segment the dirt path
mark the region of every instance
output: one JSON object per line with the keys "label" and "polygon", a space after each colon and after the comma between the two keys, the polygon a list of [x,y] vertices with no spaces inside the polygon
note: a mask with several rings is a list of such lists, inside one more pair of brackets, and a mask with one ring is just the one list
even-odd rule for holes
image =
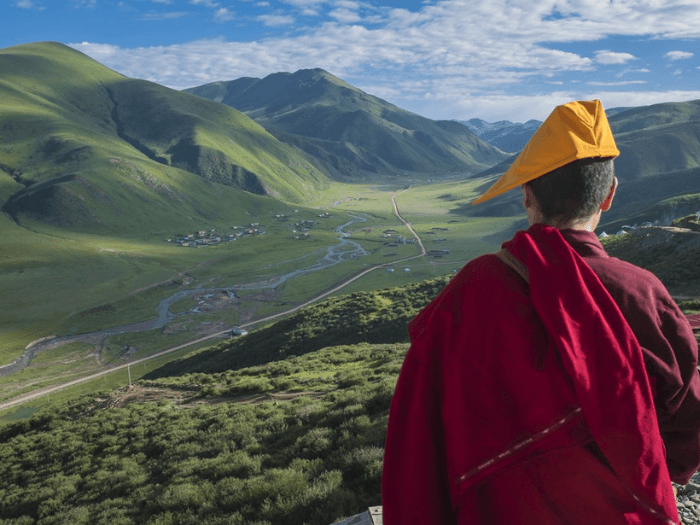
{"label": "dirt path", "polygon": [[[0,403],[0,410],[10,408],[57,391],[93,380],[118,371],[127,370],[132,366],[156,359],[199,343],[225,335],[231,330],[227,329],[161,351],[144,358],[139,359],[61,384],[37,390]],[[392,196],[391,200],[396,216],[412,233],[420,249],[421,254],[382,264],[374,265],[360,272],[313,298],[293,308],[256,320],[238,325],[240,328],[247,329],[259,324],[264,323],[292,314],[333,294],[375,270],[388,267],[411,260],[424,257],[427,253],[420,238],[411,226],[400,214],[395,198],[408,191],[409,187]]]}

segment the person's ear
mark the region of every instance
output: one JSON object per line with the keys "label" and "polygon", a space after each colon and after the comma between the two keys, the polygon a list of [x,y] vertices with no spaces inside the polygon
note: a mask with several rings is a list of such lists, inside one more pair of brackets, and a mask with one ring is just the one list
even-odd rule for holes
{"label": "person's ear", "polygon": [[614,176],[613,182],[609,191],[608,195],[601,205],[600,208],[603,212],[607,212],[611,208],[618,185],[618,179]]}
{"label": "person's ear", "polygon": [[523,206],[526,210],[532,206],[533,198],[532,191],[528,184],[522,184],[521,188],[523,195]]}

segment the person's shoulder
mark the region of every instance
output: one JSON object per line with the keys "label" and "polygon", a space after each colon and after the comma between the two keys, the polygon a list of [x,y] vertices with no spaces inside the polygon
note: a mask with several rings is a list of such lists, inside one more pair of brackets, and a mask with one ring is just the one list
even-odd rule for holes
{"label": "person's shoulder", "polygon": [[503,294],[514,293],[520,295],[527,294],[527,284],[515,271],[508,267],[493,253],[489,253],[477,257],[469,261],[451,280],[435,301],[439,304],[438,308],[451,309],[453,304],[474,301],[485,307],[493,302],[502,307]]}
{"label": "person's shoulder", "polygon": [[494,253],[489,253],[477,257],[469,261],[453,278],[449,283],[453,288],[462,290],[466,287],[476,290],[482,287],[491,287],[509,277],[510,271]]}
{"label": "person's shoulder", "polygon": [[666,303],[672,300],[667,289],[657,276],[650,271],[631,263],[615,257],[589,259],[589,264],[603,283],[609,290],[624,294],[637,296],[641,299],[652,299]]}

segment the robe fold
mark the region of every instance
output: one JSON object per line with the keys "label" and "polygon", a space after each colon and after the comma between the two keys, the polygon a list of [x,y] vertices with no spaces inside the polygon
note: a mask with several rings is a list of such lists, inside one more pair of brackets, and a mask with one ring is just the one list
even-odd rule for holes
{"label": "robe fold", "polygon": [[[669,295],[647,271],[642,282],[628,283],[616,273],[627,264],[607,256],[594,234],[534,226],[503,245],[528,268],[529,284],[494,255],[481,256],[466,265],[436,299],[419,314],[410,325],[411,346],[403,365],[391,407],[385,454],[382,492],[385,524],[415,524],[640,524],[679,523],[667,467],[682,482],[700,466],[698,455],[700,426],[700,379],[697,374],[697,344],[682,314],[660,319],[657,302],[629,307],[624,300],[653,293]],[[638,323],[655,336],[639,338],[634,328]],[[664,457],[664,439],[674,444],[673,458]],[[657,339],[667,341],[660,349],[639,346]],[[666,345],[678,360],[666,355]]]}

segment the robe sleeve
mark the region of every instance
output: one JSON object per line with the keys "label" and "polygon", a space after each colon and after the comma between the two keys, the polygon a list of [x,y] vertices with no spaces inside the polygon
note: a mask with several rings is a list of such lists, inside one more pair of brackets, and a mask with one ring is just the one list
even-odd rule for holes
{"label": "robe sleeve", "polygon": [[700,467],[700,377],[697,370],[698,358],[698,345],[689,323],[664,286],[652,273],[615,258],[590,258],[586,260],[599,276],[621,309],[638,340],[644,354],[645,365],[653,389],[660,430],[666,450],[666,458],[671,480],[684,485]]}
{"label": "robe sleeve", "polygon": [[646,361],[651,377],[657,377],[657,407],[660,429],[666,447],[667,461],[672,480],[685,485],[700,466],[700,376],[697,369],[698,359],[698,345],[691,328],[685,317],[673,302],[660,311],[660,330],[672,352],[667,355],[657,352]]}
{"label": "robe sleeve", "polygon": [[[409,523],[444,525],[457,524],[457,519],[452,507],[448,482],[443,425],[441,411],[441,396],[439,376],[439,354],[436,350],[440,344],[440,323],[435,319],[439,314],[448,315],[440,311],[438,315],[432,316],[430,328],[414,339],[404,361],[390,408],[383,469],[382,486],[383,521],[387,525],[404,525]],[[431,312],[424,312],[415,322],[421,323]]]}

